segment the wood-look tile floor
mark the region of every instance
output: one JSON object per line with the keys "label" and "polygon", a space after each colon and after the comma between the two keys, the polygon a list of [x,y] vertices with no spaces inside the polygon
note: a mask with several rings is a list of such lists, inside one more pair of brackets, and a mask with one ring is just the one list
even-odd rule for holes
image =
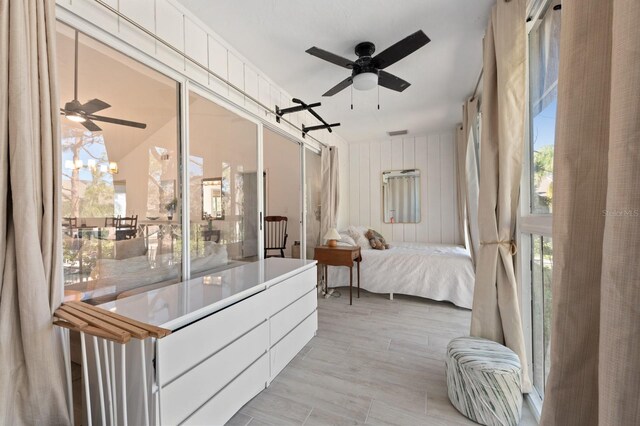
{"label": "wood-look tile floor", "polygon": [[[342,298],[318,299],[319,328],[317,334],[268,387],[248,403],[229,421],[227,425],[360,425],[476,425],[456,411],[447,398],[444,358],[446,346],[451,338],[469,334],[470,311],[456,307],[452,304],[398,295],[391,302],[387,296],[362,291],[360,300],[354,297],[354,304],[349,307],[348,288],[341,288]],[[536,421],[525,403],[521,425],[535,425]]]}

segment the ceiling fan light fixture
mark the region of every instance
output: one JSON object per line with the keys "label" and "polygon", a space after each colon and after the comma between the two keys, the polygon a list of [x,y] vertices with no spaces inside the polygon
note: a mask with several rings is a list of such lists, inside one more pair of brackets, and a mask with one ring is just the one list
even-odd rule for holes
{"label": "ceiling fan light fixture", "polygon": [[356,90],[365,91],[370,90],[374,88],[378,85],[378,74],[374,72],[364,72],[359,74],[358,74],[353,77],[353,86]]}
{"label": "ceiling fan light fixture", "polygon": [[67,119],[68,119],[74,122],[81,123],[86,121],[86,118],[80,114],[76,113],[66,113],[65,115]]}

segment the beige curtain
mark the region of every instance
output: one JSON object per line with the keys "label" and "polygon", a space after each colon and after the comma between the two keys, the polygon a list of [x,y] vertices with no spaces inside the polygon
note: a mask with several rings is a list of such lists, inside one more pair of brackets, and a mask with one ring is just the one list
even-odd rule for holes
{"label": "beige curtain", "polygon": [[456,136],[457,154],[456,162],[458,191],[457,192],[458,218],[461,239],[469,250],[474,261],[479,250],[479,234],[477,217],[478,197],[478,184],[474,142],[474,132],[475,124],[478,114],[478,99],[474,97],[467,100],[463,107],[463,120],[462,125],[458,127]]}
{"label": "beige curtain", "polygon": [[0,0],[0,424],[69,424],[65,393],[65,381],[60,334],[52,326],[52,312],[60,304],[62,296],[62,259],[60,197],[60,158],[58,134],[58,98],[55,68],[55,17],[53,0]]}
{"label": "beige curtain", "polygon": [[336,228],[339,203],[339,172],[338,147],[325,147],[323,146],[321,150],[321,232],[321,240],[324,240],[324,236],[329,228]]}
{"label": "beige curtain", "polygon": [[492,16],[484,39],[483,78],[483,119],[481,143],[479,218],[480,248],[476,263],[476,273],[471,328],[471,335],[485,338],[503,343],[519,355],[523,369],[522,386],[524,392],[531,391],[531,383],[529,378],[519,303],[519,297],[514,265],[515,247],[513,243],[517,213],[523,152],[525,109],[525,49],[526,45],[525,14],[525,0],[498,0],[492,11]]}
{"label": "beige curtain", "polygon": [[640,101],[640,2],[636,0],[565,0],[562,4],[562,24],[556,141],[554,159],[554,206],[553,229],[554,260],[553,283],[553,321],[551,337],[551,370],[548,378],[541,424],[548,425],[640,425]]}

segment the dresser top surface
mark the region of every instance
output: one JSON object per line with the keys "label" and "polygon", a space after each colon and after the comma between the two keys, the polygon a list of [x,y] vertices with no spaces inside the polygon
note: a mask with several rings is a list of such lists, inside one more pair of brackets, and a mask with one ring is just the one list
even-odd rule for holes
{"label": "dresser top surface", "polygon": [[245,264],[226,270],[174,284],[103,304],[100,307],[142,322],[174,330],[262,291],[288,278],[311,268],[317,263],[313,260],[270,258]]}

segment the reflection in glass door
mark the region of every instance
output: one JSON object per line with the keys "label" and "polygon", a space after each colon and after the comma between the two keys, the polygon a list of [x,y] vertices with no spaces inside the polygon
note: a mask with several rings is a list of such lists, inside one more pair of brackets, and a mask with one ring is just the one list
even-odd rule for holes
{"label": "reflection in glass door", "polygon": [[202,276],[237,264],[241,261],[255,261],[258,257],[258,186],[257,165],[258,125],[193,92],[189,92],[189,149],[188,174],[190,194],[189,205],[191,272],[192,277]]}
{"label": "reflection in glass door", "polygon": [[103,44],[59,22],[57,28],[57,61],[60,92],[62,177],[63,251],[65,294],[66,299],[84,300],[96,303],[115,299],[181,280],[181,224],[179,167],[178,104],[179,83]]}
{"label": "reflection in glass door", "polygon": [[265,230],[264,234],[265,248],[265,257],[274,256],[301,257],[301,226],[302,222],[301,209],[301,148],[299,144],[275,132],[265,128],[263,153],[265,178],[265,190],[264,194],[265,204]]}
{"label": "reflection in glass door", "polygon": [[305,193],[306,229],[306,259],[313,259],[314,252],[314,248],[321,244],[320,226],[321,196],[321,159],[320,154],[314,152],[308,148],[304,148],[305,162],[305,177],[304,181],[306,189]]}

